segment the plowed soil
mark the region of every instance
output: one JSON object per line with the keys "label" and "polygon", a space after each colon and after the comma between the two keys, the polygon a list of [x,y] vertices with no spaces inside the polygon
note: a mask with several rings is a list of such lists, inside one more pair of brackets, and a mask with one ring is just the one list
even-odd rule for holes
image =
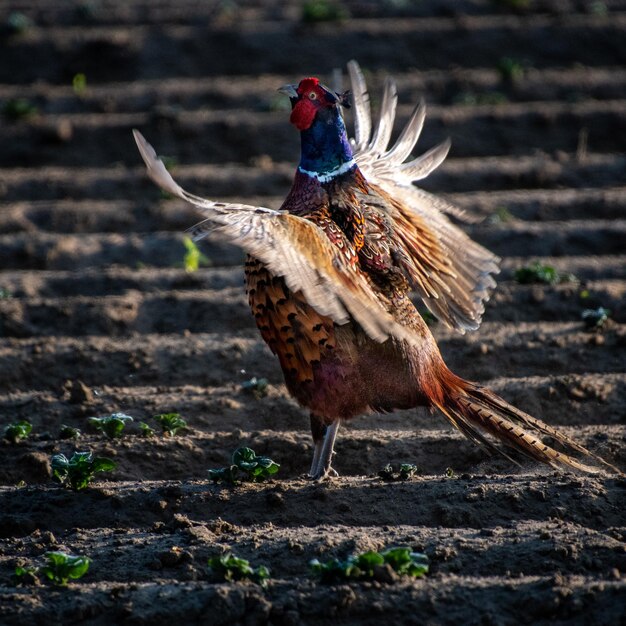
{"label": "plowed soil", "polygon": [[[257,2],[16,0],[0,5],[0,302],[0,426],[26,418],[34,425],[30,438],[17,444],[0,441],[0,623],[5,624],[294,624],[626,624],[626,480],[613,475],[579,475],[491,457],[451,429],[440,415],[418,410],[358,418],[340,430],[335,465],[341,477],[318,485],[305,479],[311,452],[307,414],[287,395],[278,365],[256,332],[242,289],[241,252],[216,241],[201,244],[210,265],[192,274],[183,269],[184,230],[199,219],[190,208],[159,193],[146,178],[129,130],[137,126],[169,161],[181,184],[210,197],[277,207],[289,187],[300,146],[276,87],[314,73],[331,83],[333,70],[355,57],[365,69],[376,106],[384,76],[392,72],[398,80],[402,121],[421,96],[430,108],[420,148],[452,138],[452,155],[423,187],[448,197],[476,218],[467,231],[504,259],[498,285],[479,331],[463,336],[432,325],[449,366],[460,375],[489,385],[509,401],[559,427],[622,469],[626,469],[626,44],[626,3],[620,0],[590,3],[555,0],[520,2],[344,2],[350,18],[305,24],[300,3]],[[309,575],[308,560],[406,544],[430,556],[430,574],[421,580],[323,585]],[[91,557],[88,575],[64,588],[16,585],[11,577],[16,565],[39,564],[51,548]],[[114,458],[118,468],[80,493],[63,490],[50,479],[50,455],[79,449]],[[227,488],[209,482],[206,469],[227,464],[232,451],[243,444],[274,458],[282,467],[273,481]],[[207,558],[227,550],[271,568],[272,578],[266,590],[252,583],[215,583],[207,569]],[[164,412],[182,413],[191,428],[177,437],[142,438],[136,422]],[[519,285],[513,270],[537,259],[577,278],[558,285]],[[136,418],[121,439],[111,441],[89,429],[86,417],[122,411]],[[388,462],[418,464],[419,476],[403,483],[384,483],[376,474]],[[611,319],[599,330],[586,329],[580,313],[601,306],[612,310]],[[258,397],[241,386],[254,376],[269,380],[267,394]],[[62,423],[83,430],[76,443],[58,437]],[[30,115],[11,117],[12,103],[21,97],[31,105]],[[30,20],[20,33],[9,27],[18,12]],[[72,89],[75,74],[85,73],[86,88]]]}

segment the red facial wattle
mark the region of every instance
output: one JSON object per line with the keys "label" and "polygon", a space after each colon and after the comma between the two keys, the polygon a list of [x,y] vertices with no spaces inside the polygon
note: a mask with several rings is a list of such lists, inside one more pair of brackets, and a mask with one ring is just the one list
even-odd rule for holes
{"label": "red facial wattle", "polygon": [[316,103],[305,97],[298,101],[291,112],[290,121],[301,131],[310,128],[315,118],[317,111]]}

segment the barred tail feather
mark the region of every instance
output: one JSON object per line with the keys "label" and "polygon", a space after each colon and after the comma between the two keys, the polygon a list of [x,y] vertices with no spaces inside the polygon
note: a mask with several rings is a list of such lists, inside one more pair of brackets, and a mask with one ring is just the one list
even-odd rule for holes
{"label": "barred tail feather", "polygon": [[[444,373],[443,393],[432,401],[443,413],[450,422],[471,440],[490,451],[498,453],[516,463],[509,454],[485,435],[489,435],[505,446],[523,454],[528,457],[556,468],[568,467],[581,471],[592,473],[602,472],[602,467],[621,475],[620,470],[557,429],[511,405],[494,393],[478,385],[459,378],[448,371]],[[554,439],[563,450],[562,452],[542,442],[541,435],[546,435]],[[571,455],[577,453],[598,463],[600,467],[588,464]]]}

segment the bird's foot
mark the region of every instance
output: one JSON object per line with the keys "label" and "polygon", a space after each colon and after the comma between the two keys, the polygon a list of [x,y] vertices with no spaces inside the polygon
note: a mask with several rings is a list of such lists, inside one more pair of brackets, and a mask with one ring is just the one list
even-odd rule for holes
{"label": "bird's foot", "polygon": [[306,476],[310,479],[319,482],[329,479],[335,478],[339,476],[338,472],[332,467],[326,468],[321,468],[314,472],[315,473],[311,472]]}

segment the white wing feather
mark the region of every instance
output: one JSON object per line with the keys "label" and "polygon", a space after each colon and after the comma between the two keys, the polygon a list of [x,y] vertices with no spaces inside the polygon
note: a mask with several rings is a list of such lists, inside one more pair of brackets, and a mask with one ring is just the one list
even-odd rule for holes
{"label": "white wing feather", "polygon": [[439,274],[432,272],[428,290],[417,289],[431,311],[450,326],[462,332],[475,329],[480,325],[485,303],[496,283],[491,275],[499,272],[499,258],[472,240],[448,219],[446,213],[466,221],[474,221],[462,210],[416,186],[413,182],[426,178],[445,160],[450,148],[450,140],[445,141],[412,160],[407,161],[422,131],[426,110],[424,102],[418,103],[394,145],[388,149],[396,112],[397,92],[394,81],[388,78],[385,83],[379,120],[373,130],[366,82],[356,61],[349,61],[348,67],[353,93],[355,128],[355,137],[352,142],[356,162],[369,183],[379,187],[411,212],[418,216],[430,233],[436,237],[447,270]]}
{"label": "white wing feather", "polygon": [[165,191],[194,205],[206,216],[205,220],[191,229],[194,238],[199,239],[212,232],[218,233],[264,263],[272,274],[283,277],[290,290],[302,292],[307,302],[322,315],[330,317],[336,324],[345,324],[353,317],[372,339],[381,342],[392,336],[410,341],[417,341],[406,328],[396,322],[373,291],[364,275],[347,261],[340,249],[333,245],[324,232],[315,223],[286,212],[244,204],[215,202],[187,192],[175,182],[152,147],[137,130],[133,130],[134,137],[151,179]]}

